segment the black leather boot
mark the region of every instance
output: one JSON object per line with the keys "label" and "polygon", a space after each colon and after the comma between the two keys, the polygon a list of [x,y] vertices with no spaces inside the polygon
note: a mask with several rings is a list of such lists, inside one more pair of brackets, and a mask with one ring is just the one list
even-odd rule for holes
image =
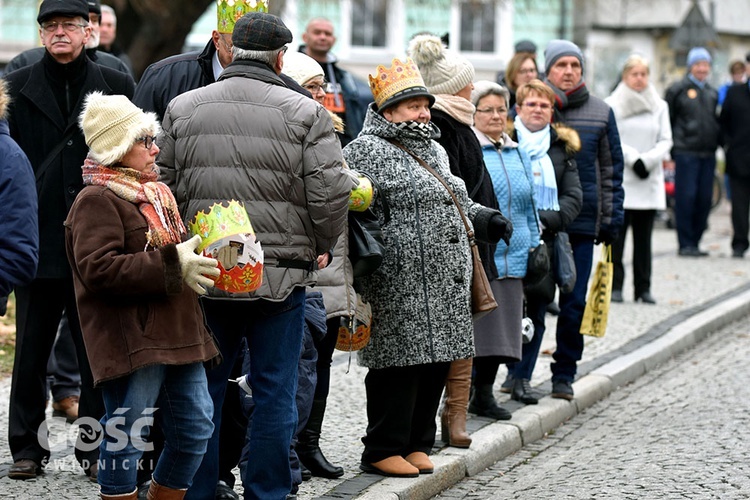
{"label": "black leather boot", "polygon": [[305,427],[298,435],[298,442],[295,448],[300,461],[314,476],[332,479],[340,478],[344,473],[343,467],[333,465],[326,459],[319,447],[319,441],[326,405],[326,399],[314,399],[309,418]]}
{"label": "black leather boot", "polygon": [[477,415],[490,418],[497,420],[507,420],[511,419],[512,415],[509,411],[499,406],[498,405],[493,393],[493,387],[490,383],[485,385],[479,385],[475,386],[474,393],[469,405],[468,411]]}

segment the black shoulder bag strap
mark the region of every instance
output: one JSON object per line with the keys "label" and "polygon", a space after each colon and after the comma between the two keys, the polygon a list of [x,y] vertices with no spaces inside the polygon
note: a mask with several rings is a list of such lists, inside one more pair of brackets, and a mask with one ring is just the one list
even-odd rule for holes
{"label": "black shoulder bag strap", "polygon": [[72,127],[63,137],[60,142],[56,144],[54,148],[50,151],[45,159],[35,173],[35,179],[38,184],[51,164],[75,133],[78,127]]}

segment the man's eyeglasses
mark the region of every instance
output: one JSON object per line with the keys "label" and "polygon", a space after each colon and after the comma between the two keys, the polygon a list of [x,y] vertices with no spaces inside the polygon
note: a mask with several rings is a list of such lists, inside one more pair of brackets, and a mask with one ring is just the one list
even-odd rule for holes
{"label": "man's eyeglasses", "polygon": [[505,108],[484,108],[482,109],[477,109],[476,112],[478,113],[491,115],[497,113],[495,114],[503,115],[507,113],[507,109]]}
{"label": "man's eyeglasses", "polygon": [[135,143],[142,142],[143,142],[146,149],[151,149],[152,145],[153,145],[156,138],[155,136],[144,136],[136,139]]}
{"label": "man's eyeglasses", "polygon": [[548,110],[552,107],[551,104],[547,103],[526,102],[521,105],[529,109],[533,109],[538,108],[544,111],[544,110]]}
{"label": "man's eyeglasses", "polygon": [[329,83],[325,82],[321,84],[316,83],[312,83],[303,85],[303,88],[314,94],[320,91],[326,92],[326,89],[328,84]]}
{"label": "man's eyeglasses", "polygon": [[57,32],[58,26],[62,25],[64,31],[69,32],[73,32],[80,28],[84,27],[87,25],[71,22],[64,22],[60,23],[56,22],[48,22],[42,24],[42,29],[47,32],[52,33]]}

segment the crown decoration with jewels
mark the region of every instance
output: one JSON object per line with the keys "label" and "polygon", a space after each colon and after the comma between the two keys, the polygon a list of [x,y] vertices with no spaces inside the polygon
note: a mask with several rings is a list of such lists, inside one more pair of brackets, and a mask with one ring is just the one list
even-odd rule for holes
{"label": "crown decoration with jewels", "polygon": [[434,99],[425,87],[424,81],[418,68],[410,57],[404,62],[394,57],[390,69],[380,64],[376,70],[376,76],[368,75],[370,87],[377,107],[381,109],[408,98],[420,96],[428,97],[433,104]]}
{"label": "crown decoration with jewels", "polygon": [[233,32],[236,21],[248,13],[253,12],[268,12],[268,6],[269,0],[217,0],[217,32],[230,34]]}
{"label": "crown decoration with jewels", "polygon": [[[199,211],[188,224],[191,235],[199,234],[202,240],[197,250],[207,256],[219,260],[220,275],[215,279],[214,286],[222,290],[233,293],[245,293],[257,290],[262,285],[263,267],[263,252],[260,244],[257,240],[244,205],[236,200],[213,204],[207,212]],[[219,257],[220,252],[228,247],[236,254],[236,265],[226,268]]]}

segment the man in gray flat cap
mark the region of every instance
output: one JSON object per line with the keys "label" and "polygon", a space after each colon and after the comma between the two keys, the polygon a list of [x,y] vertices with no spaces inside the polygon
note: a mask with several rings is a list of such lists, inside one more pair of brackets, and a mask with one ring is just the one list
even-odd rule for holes
{"label": "man in gray flat cap", "polygon": [[[344,227],[350,183],[342,168],[343,160],[331,119],[324,107],[290,89],[280,77],[286,45],[293,37],[279,17],[263,13],[249,13],[238,20],[232,33],[233,58],[216,83],[173,98],[165,113],[158,160],[164,182],[174,191],[184,220],[191,221],[199,211],[207,212],[214,203],[235,199],[243,202],[264,252],[263,284],[257,291],[234,295],[213,288],[203,302],[208,323],[215,335],[224,359],[220,366],[207,372],[209,388],[214,404],[214,429],[219,430],[227,378],[244,336],[249,347],[250,375],[255,406],[249,442],[250,459],[243,475],[245,498],[284,499],[292,487],[289,452],[297,421],[295,401],[297,370],[303,334],[305,287],[316,282],[316,257],[331,249]],[[218,472],[218,434],[216,430],[186,498],[202,499],[213,498]],[[218,258],[226,270],[237,262],[220,249]]]}

